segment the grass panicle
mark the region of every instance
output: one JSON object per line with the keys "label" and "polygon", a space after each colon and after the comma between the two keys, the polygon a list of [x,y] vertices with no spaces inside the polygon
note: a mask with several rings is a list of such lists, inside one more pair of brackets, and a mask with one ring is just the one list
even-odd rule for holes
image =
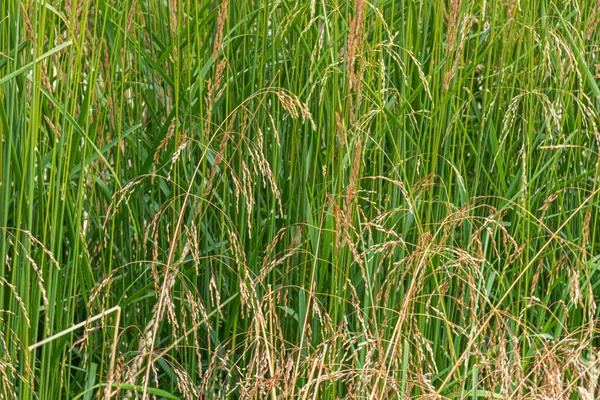
{"label": "grass panicle", "polygon": [[103,1],[10,0],[0,4],[0,399],[386,399],[595,399],[599,397],[600,199],[600,54],[600,2],[440,0],[431,2],[409,0]]}

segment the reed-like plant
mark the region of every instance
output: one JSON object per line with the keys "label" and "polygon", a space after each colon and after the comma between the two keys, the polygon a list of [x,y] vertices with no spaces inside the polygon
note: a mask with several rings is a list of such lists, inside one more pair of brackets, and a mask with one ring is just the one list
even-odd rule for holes
{"label": "reed-like plant", "polygon": [[218,0],[2,0],[0,8],[0,399],[406,399],[596,399],[600,394],[598,300],[600,293],[600,5],[597,1],[507,0]]}

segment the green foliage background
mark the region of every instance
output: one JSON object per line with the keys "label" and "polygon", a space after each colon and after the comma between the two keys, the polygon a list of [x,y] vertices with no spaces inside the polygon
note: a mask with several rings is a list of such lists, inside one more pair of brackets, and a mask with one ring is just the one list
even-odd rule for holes
{"label": "green foliage background", "polygon": [[[0,352],[0,398],[41,399],[146,398],[216,399],[455,398],[596,398],[600,248],[599,143],[600,3],[592,1],[406,0],[241,0],[237,1],[136,0],[3,0],[0,4]],[[31,350],[29,346],[117,306],[117,310]]]}

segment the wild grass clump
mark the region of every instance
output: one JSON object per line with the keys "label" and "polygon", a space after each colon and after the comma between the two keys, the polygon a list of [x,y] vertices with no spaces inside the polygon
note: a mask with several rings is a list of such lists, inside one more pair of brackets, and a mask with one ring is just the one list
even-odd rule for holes
{"label": "wild grass clump", "polygon": [[0,399],[425,399],[597,399],[599,395],[600,170],[600,7],[596,1],[475,1],[347,0],[167,1],[16,0],[0,2],[0,369]]}

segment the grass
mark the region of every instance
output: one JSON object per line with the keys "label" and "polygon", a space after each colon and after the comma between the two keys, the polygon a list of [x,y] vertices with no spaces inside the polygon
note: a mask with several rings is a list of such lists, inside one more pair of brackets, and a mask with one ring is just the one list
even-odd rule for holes
{"label": "grass", "polygon": [[0,311],[0,399],[366,399],[403,398],[460,399],[596,399],[600,394],[598,311],[600,254],[600,47],[600,6],[594,1],[356,0],[154,1],[16,0],[0,2]]}

